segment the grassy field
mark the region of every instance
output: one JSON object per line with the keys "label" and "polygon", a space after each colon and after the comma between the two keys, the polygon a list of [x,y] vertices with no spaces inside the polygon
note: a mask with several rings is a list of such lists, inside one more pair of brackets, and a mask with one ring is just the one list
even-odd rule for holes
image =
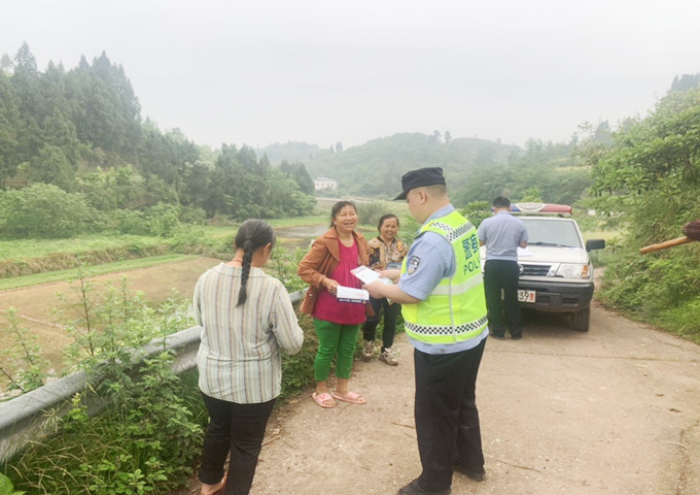
{"label": "grassy field", "polygon": [[[172,263],[197,258],[196,255],[170,254],[167,255],[129,260],[92,266],[84,269],[90,276],[106,274],[131,270],[155,266],[167,263]],[[79,269],[74,269],[53,271],[24,276],[0,279],[0,291],[69,280],[76,278],[78,274]]]}
{"label": "grassy field", "polygon": [[[155,236],[119,235],[89,234],[69,239],[20,239],[6,240],[0,239],[0,260],[25,260],[45,257],[55,253],[78,254],[116,248],[131,247],[148,247],[166,244],[170,241],[166,238]],[[276,228],[322,224],[328,221],[328,214],[302,217],[270,220],[270,224]],[[237,231],[238,225],[230,225],[226,226],[201,226],[205,236],[214,239],[219,239],[231,236]]]}
{"label": "grassy field", "polygon": [[76,254],[107,249],[134,246],[144,247],[155,246],[166,243],[166,239],[161,237],[127,235],[111,236],[100,234],[92,234],[68,239],[32,239],[0,240],[0,260],[15,260],[39,258],[58,252],[69,254]]}

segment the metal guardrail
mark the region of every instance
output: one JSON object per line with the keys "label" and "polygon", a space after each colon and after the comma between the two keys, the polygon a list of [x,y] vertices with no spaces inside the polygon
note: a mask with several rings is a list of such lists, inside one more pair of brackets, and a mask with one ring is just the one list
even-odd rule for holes
{"label": "metal guardrail", "polygon": [[[18,452],[30,441],[41,435],[51,423],[64,415],[70,408],[71,399],[77,394],[99,383],[99,378],[91,379],[85,371],[79,371],[0,404],[0,463],[5,462]],[[143,348],[136,351],[142,361],[149,357],[157,355],[165,350],[174,352],[175,360],[173,365],[175,372],[179,374],[196,367],[196,361],[202,327],[193,327],[162,338],[157,338]],[[87,404],[89,414],[97,414],[104,406],[96,396]],[[293,304],[297,304],[303,299],[304,291],[298,291],[290,294]]]}

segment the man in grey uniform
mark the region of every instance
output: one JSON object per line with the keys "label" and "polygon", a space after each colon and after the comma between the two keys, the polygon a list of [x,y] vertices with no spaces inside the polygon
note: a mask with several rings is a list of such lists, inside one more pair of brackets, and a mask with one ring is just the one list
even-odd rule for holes
{"label": "man in grey uniform", "polygon": [[518,256],[517,247],[526,248],[528,237],[524,222],[510,214],[510,201],[504,197],[498,197],[493,200],[494,215],[484,220],[479,227],[478,234],[480,245],[486,245],[486,260],[484,268],[484,283],[491,336],[498,339],[504,339],[506,327],[514,340],[522,338],[522,333],[518,295],[519,266],[517,262]]}

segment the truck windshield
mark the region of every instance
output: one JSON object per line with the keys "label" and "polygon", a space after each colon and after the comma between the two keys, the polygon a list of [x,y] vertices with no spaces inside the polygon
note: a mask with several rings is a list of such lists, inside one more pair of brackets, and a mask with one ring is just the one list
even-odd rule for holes
{"label": "truck windshield", "polygon": [[549,221],[545,219],[527,218],[521,218],[525,223],[528,234],[528,245],[538,246],[574,247],[581,248],[582,244],[573,222],[565,221]]}

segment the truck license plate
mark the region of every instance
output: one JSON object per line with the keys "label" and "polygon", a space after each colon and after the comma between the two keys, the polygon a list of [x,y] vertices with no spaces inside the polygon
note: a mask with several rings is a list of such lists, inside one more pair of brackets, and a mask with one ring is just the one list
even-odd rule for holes
{"label": "truck license plate", "polygon": [[536,301],[536,291],[520,290],[518,290],[518,298],[520,302],[531,303],[535,303]]}

